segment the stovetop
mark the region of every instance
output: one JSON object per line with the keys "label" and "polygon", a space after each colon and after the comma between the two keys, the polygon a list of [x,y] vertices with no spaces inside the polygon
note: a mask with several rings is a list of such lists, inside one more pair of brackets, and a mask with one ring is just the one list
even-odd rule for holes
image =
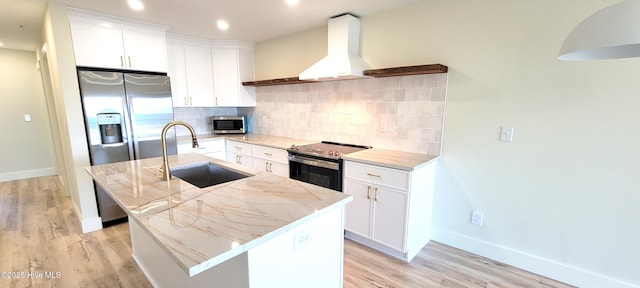
{"label": "stovetop", "polygon": [[357,152],[363,150],[373,148],[370,146],[358,145],[325,141],[321,141],[323,142],[299,146],[293,145],[287,151],[294,154],[301,154],[314,156],[323,158],[332,159],[341,159],[341,156],[347,154]]}

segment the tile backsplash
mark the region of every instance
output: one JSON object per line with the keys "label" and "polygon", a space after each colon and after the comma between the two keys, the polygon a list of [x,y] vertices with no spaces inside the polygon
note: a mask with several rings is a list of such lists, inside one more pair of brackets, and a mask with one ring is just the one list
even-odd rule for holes
{"label": "tile backsplash", "polygon": [[[212,134],[212,124],[210,120],[210,116],[233,116],[238,115],[238,108],[232,107],[174,107],[174,119],[184,121],[190,124],[195,130],[197,134]],[[189,135],[188,130],[184,128],[176,128],[176,135],[181,136]]]}
{"label": "tile backsplash", "polygon": [[373,146],[379,148],[426,154],[439,155],[441,147],[447,82],[447,74],[435,74],[338,81],[315,83],[258,87],[256,91],[256,108],[240,108],[243,115],[248,115],[251,133],[314,140],[324,140]]}

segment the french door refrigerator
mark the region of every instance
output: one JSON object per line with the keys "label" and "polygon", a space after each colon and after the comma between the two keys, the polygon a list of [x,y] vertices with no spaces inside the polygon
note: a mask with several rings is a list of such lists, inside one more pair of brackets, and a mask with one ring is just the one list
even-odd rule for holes
{"label": "french door refrigerator", "polygon": [[[78,76],[91,164],[96,165],[162,156],[160,133],[164,125],[173,120],[173,111],[170,84],[169,78],[164,74],[147,74],[78,68]],[[94,182],[96,196],[99,214],[103,223],[114,222],[126,217],[126,213],[120,208],[102,188]],[[177,154],[174,129],[172,129],[167,136],[168,154]]]}

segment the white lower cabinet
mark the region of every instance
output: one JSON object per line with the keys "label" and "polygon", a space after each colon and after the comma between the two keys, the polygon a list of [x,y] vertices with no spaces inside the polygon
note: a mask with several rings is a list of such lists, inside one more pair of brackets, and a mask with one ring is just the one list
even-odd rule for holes
{"label": "white lower cabinet", "polygon": [[353,201],[346,206],[345,217],[345,236],[351,239],[401,259],[409,261],[415,256],[430,239],[430,228],[432,208],[432,202],[435,178],[435,162],[427,164],[412,171],[406,171],[349,161],[345,161],[344,186],[344,193],[354,196]]}
{"label": "white lower cabinet", "polygon": [[286,150],[263,146],[254,144],[252,147],[253,161],[254,169],[272,173],[279,176],[285,177],[289,178],[288,152]]}
{"label": "white lower cabinet", "polygon": [[198,140],[199,147],[195,148],[192,147],[191,141],[181,143],[177,145],[178,154],[191,153],[198,153],[214,158],[222,160],[227,160],[226,154],[225,139],[223,138],[211,138],[207,139]]}
{"label": "white lower cabinet", "polygon": [[236,163],[259,171],[263,171],[284,177],[289,177],[288,152],[283,149],[274,148],[261,145],[244,143],[239,141],[227,140],[227,161]]}
{"label": "white lower cabinet", "polygon": [[227,154],[226,161],[236,163],[244,166],[248,168],[253,168],[253,161],[251,145],[247,143],[236,141],[230,140],[226,140],[226,148]]}

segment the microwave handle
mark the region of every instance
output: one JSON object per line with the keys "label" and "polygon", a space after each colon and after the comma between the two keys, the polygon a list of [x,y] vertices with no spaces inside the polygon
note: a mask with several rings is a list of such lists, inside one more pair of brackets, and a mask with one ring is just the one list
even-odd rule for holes
{"label": "microwave handle", "polygon": [[289,160],[290,161],[303,164],[325,168],[333,170],[339,170],[339,165],[338,163],[315,159],[299,156],[293,155],[288,156]]}

